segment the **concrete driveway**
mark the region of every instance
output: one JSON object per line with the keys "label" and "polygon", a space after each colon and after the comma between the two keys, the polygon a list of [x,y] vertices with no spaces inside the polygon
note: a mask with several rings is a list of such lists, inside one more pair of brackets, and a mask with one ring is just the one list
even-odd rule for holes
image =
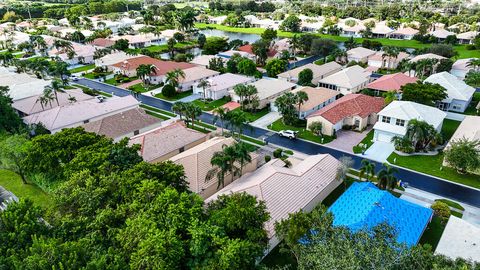
{"label": "concrete driveway", "polygon": [[191,102],[193,101],[201,98],[203,96],[200,94],[193,94],[191,95],[186,97],[179,100],[177,100],[185,103],[187,102]]}
{"label": "concrete driveway", "polygon": [[333,148],[349,152],[349,153],[353,153],[353,147],[357,145],[363,140],[370,130],[367,130],[363,132],[359,132],[344,130],[340,130],[336,132],[337,137],[338,138],[334,140],[326,145]]}
{"label": "concrete driveway", "polygon": [[250,125],[261,128],[268,128],[268,124],[269,125],[282,117],[280,113],[278,112],[269,112],[269,113],[253,122],[250,123]]}
{"label": "concrete driveway", "polygon": [[393,144],[392,143],[376,141],[376,142],[371,145],[366,151],[364,155],[366,158],[380,162],[384,163],[387,159],[395,149]]}

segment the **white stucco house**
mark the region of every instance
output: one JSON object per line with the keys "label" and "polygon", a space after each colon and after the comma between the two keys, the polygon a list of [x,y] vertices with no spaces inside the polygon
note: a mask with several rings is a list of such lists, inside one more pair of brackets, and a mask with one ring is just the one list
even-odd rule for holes
{"label": "white stucco house", "polygon": [[355,65],[344,69],[338,72],[326,77],[319,81],[319,86],[322,87],[338,91],[342,94],[345,95],[359,92],[361,90],[367,86],[372,80],[370,76],[372,73],[357,65]]}
{"label": "white stucco house", "polygon": [[[236,85],[241,84],[245,84],[250,83],[255,81],[255,77],[249,77],[242,75],[229,73],[225,73],[217,76],[214,76],[206,80],[209,82],[209,86],[205,88],[205,94],[207,99],[217,100],[229,95],[229,91],[233,89]],[[192,92],[196,94],[204,95],[204,89],[196,84]]]}
{"label": "white stucco house", "polygon": [[442,110],[445,111],[464,112],[469,105],[475,92],[475,88],[468,85],[463,81],[459,79],[455,76],[447,72],[442,72],[431,75],[423,82],[426,82],[434,84],[438,84],[445,88],[448,95],[447,98],[437,103],[437,107]]}
{"label": "white stucco house", "polygon": [[441,131],[444,120],[446,116],[446,113],[434,107],[429,106],[409,101],[394,101],[391,103],[378,113],[378,118],[377,122],[374,126],[374,136],[373,140],[377,141],[390,143],[394,137],[402,137],[406,134],[408,122],[413,119],[424,121],[431,125],[439,132]]}

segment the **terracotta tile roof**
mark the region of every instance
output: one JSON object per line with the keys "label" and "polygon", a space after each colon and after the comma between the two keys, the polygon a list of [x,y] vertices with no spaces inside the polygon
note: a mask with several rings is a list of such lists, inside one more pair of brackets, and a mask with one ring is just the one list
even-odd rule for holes
{"label": "terracotta tile roof", "polygon": [[104,47],[106,48],[109,47],[113,46],[115,43],[115,41],[109,39],[103,38],[96,38],[98,39],[94,39],[90,44],[95,46]]}
{"label": "terracotta tile roof", "polygon": [[[250,44],[246,44],[248,45],[239,46],[237,50],[249,53],[253,55],[255,55],[255,53],[253,51],[253,46]],[[278,52],[274,49],[269,49],[267,53],[268,56],[271,57],[275,56],[277,53]]]}
{"label": "terracotta tile roof", "polygon": [[188,63],[183,62],[165,61],[157,59],[147,56],[141,56],[133,58],[124,61],[113,64],[112,66],[122,69],[129,70],[136,70],[136,68],[143,64],[146,65],[154,65],[157,69],[157,74],[152,74],[153,76],[157,75],[158,76],[163,75],[178,68],[183,70],[184,69],[195,67],[196,65]]}
{"label": "terracotta tile roof", "polygon": [[384,99],[379,97],[373,97],[361,94],[349,94],[328,105],[320,110],[314,113],[307,117],[308,118],[319,116],[323,117],[328,121],[334,124],[347,117],[355,116],[359,116],[363,118],[373,113],[377,113],[381,111],[384,106]]}
{"label": "terracotta tile roof", "polygon": [[385,75],[367,85],[367,89],[368,88],[381,91],[399,91],[401,87],[402,86],[409,83],[414,83],[419,80],[417,79],[419,78],[407,76],[403,73],[398,73],[386,75]]}

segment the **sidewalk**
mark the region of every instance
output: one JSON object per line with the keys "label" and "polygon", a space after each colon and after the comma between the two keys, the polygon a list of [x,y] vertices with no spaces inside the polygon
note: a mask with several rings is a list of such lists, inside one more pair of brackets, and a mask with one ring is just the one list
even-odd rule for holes
{"label": "sidewalk", "polygon": [[119,85],[117,86],[124,89],[128,89],[131,86],[135,85],[139,83],[142,83],[142,80],[140,79],[136,79],[136,80],[126,83]]}

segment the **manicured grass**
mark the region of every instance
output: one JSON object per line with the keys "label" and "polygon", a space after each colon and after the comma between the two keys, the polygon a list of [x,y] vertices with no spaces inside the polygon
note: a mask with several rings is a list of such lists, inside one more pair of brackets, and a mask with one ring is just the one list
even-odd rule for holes
{"label": "manicured grass", "polygon": [[432,246],[432,250],[435,250],[438,244],[445,228],[446,224],[442,224],[440,218],[436,216],[434,216],[431,221],[428,225],[419,242],[421,244],[428,244]]}
{"label": "manicured grass", "polygon": [[176,96],[170,97],[166,97],[161,93],[156,94],[155,97],[166,100],[171,101],[175,101],[189,96],[192,95],[193,91],[191,89],[190,91],[180,92],[175,95]]}
{"label": "manicured grass", "polygon": [[106,76],[113,74],[112,72],[102,73],[100,73],[96,74],[100,76],[95,77],[95,74],[92,72],[88,73],[87,73],[83,75],[84,78],[93,79],[97,79],[101,77]]}
{"label": "manicured grass", "polygon": [[208,101],[204,102],[204,101],[200,99],[193,101],[193,103],[197,105],[204,111],[210,111],[218,107],[225,105],[229,100],[225,97],[222,98],[217,100],[212,101]]}
{"label": "manicured grass", "polygon": [[[153,53],[162,53],[169,52],[168,45],[164,44],[165,45],[154,45],[144,48]],[[175,44],[174,48],[182,50],[183,49],[187,49],[192,48],[196,46],[196,43],[194,42],[179,42]],[[143,49],[136,49],[135,51],[139,53],[141,53],[141,50]]]}
{"label": "manicured grass", "polygon": [[259,145],[264,145],[266,144],[262,141],[248,136],[242,135],[241,136],[241,140],[254,143],[254,144]]}
{"label": "manicured grass", "polygon": [[[282,119],[279,119],[271,124],[269,127],[270,129],[275,131],[288,130],[298,131],[298,135],[297,133],[298,138],[304,139],[310,141],[322,144],[325,144],[330,142],[334,139],[333,137],[324,135],[323,137],[314,134],[311,131],[307,130],[305,126],[301,127],[287,125],[283,123]],[[322,143],[322,138],[323,138],[323,142]]]}
{"label": "manicured grass", "polygon": [[104,81],[104,83],[109,84],[115,86],[119,85],[119,83],[114,79],[116,78],[110,78],[112,79],[108,79]]}
{"label": "manicured grass", "polygon": [[7,170],[0,170],[0,185],[15,195],[20,199],[24,199],[27,198],[33,201],[37,205],[47,209],[52,206],[52,201],[51,197],[40,188],[32,183],[27,184],[23,184],[19,175]]}
{"label": "manicured grass", "polygon": [[[196,23],[196,27],[200,29],[211,28],[220,30],[224,31],[244,33],[261,35],[265,29],[261,28],[239,28],[216,24]],[[399,40],[383,38],[378,38],[374,40],[381,42],[383,46],[390,46],[419,49],[423,48],[427,48],[431,46],[431,44],[424,44],[419,42],[415,40]],[[480,50],[467,50],[465,45],[458,45],[453,48],[459,53],[458,57],[459,59],[466,58],[476,58],[480,57]],[[343,42],[349,39],[348,37],[321,34],[315,33],[313,34],[319,37],[331,39],[338,42]],[[291,37],[295,34],[302,34],[282,31],[278,30],[277,33],[279,37]],[[357,43],[361,43],[363,40],[363,38],[353,38]]]}
{"label": "manicured grass", "polygon": [[72,69],[68,70],[72,73],[75,73],[82,72],[93,69],[95,68],[95,64],[88,64],[90,65],[86,65]]}
{"label": "manicured grass", "polygon": [[[363,149],[368,149],[373,143],[374,130],[372,129],[371,131],[367,133],[366,137],[356,146],[353,147],[353,152],[356,154],[362,153]],[[366,145],[367,145],[367,147],[363,146]]]}
{"label": "manicured grass", "polygon": [[163,120],[167,120],[170,119],[170,118],[164,115],[154,112],[147,110],[145,112],[150,115]]}
{"label": "manicured grass", "polygon": [[[269,108],[267,107],[260,110],[254,111],[256,112],[252,112],[244,111],[245,115],[246,114],[248,121],[249,122],[253,122],[264,116],[270,112]],[[240,108],[238,108],[236,109],[240,110]]]}
{"label": "manicured grass", "polygon": [[464,207],[463,207],[459,204],[455,202],[451,201],[447,199],[438,199],[434,201],[439,201],[444,203],[451,207],[464,211],[462,210],[465,210]]}
{"label": "manicured grass", "polygon": [[442,130],[441,132],[445,140],[449,140],[453,135],[461,123],[460,121],[445,119],[443,123]]}
{"label": "manicured grass", "polygon": [[195,120],[195,126],[198,126],[212,130],[216,130],[217,128],[214,126],[204,122],[201,122],[197,120],[196,122]]}
{"label": "manicured grass", "polygon": [[[401,156],[393,152],[388,159],[388,162],[403,167],[427,174],[446,179],[455,182],[476,188],[480,188],[480,176],[478,175],[466,173],[467,174],[459,174],[455,169],[447,167],[442,166],[444,156],[443,153],[433,156]],[[408,179],[402,179],[400,180],[408,182]]]}
{"label": "manicured grass", "polygon": [[128,89],[138,93],[142,93],[150,91],[154,89],[158,88],[158,85],[149,85],[146,87],[144,87],[143,83],[139,83],[128,87]]}
{"label": "manicured grass", "polygon": [[330,207],[355,181],[355,180],[349,177],[348,177],[344,184],[342,183],[332,192],[322,201],[322,204],[326,206],[326,207]]}
{"label": "manicured grass", "polygon": [[176,114],[173,113],[165,110],[160,109],[150,106],[143,104],[141,104],[140,107],[144,108],[144,109],[156,112],[172,117],[176,117]]}

